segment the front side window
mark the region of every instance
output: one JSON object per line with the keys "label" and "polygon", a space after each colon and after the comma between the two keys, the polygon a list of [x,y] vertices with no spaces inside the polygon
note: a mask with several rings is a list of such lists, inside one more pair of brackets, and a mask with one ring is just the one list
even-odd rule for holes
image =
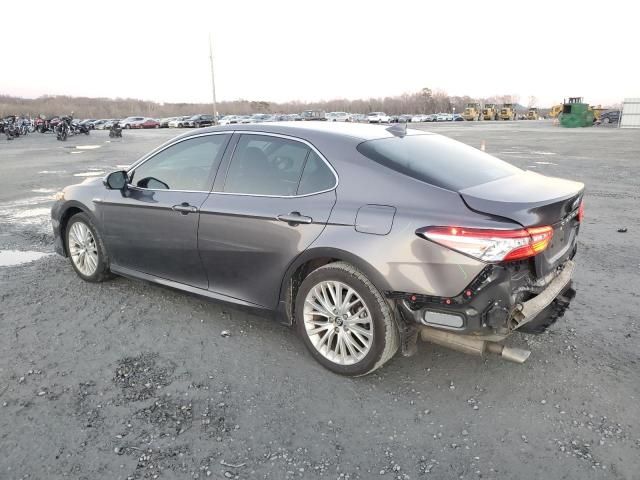
{"label": "front side window", "polygon": [[185,140],[169,147],[155,155],[135,169],[130,179],[131,183],[137,187],[160,190],[210,191],[211,175],[217,169],[230,135],[209,135]]}
{"label": "front side window", "polygon": [[301,178],[307,159],[312,151],[307,145],[297,141],[265,135],[241,135],[227,174],[224,191],[232,193],[262,195],[287,196],[293,196],[297,194]]}

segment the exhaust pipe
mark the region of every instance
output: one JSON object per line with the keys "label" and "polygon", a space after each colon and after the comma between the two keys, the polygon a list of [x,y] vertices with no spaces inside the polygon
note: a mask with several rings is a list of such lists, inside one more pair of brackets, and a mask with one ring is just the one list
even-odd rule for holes
{"label": "exhaust pipe", "polygon": [[466,335],[458,334],[429,327],[421,327],[421,337],[423,341],[427,341],[468,354],[479,356],[483,356],[488,352],[501,356],[505,360],[521,364],[527,360],[531,352],[523,349],[507,347],[499,343],[491,341],[483,340]]}

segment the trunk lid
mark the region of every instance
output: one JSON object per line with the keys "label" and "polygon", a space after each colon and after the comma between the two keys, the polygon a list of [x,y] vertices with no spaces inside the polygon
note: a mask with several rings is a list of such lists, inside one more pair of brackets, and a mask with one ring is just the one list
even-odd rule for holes
{"label": "trunk lid", "polygon": [[545,176],[529,171],[528,171],[464,189],[459,192],[468,207],[475,211],[505,218],[518,222],[524,227],[551,226],[555,232],[548,248],[534,259],[536,276],[541,277],[546,275],[572,255],[575,249],[579,224],[577,214],[584,192],[584,184],[577,182]]}

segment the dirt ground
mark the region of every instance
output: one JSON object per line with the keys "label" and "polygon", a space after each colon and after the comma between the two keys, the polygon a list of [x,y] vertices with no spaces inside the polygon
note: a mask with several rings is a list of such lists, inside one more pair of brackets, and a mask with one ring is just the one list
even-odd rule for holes
{"label": "dirt ground", "polygon": [[[120,278],[98,285],[85,283],[76,276],[67,260],[51,254],[30,262],[0,268],[0,479],[191,479],[195,478],[284,479],[640,479],[640,324],[639,191],[640,131],[609,128],[561,129],[546,121],[422,125],[486,151],[525,168],[586,183],[586,219],[580,234],[575,285],[578,294],[566,315],[543,335],[516,335],[507,343],[533,351],[527,363],[519,365],[492,358],[480,359],[423,343],[413,358],[396,357],[384,368],[365,378],[349,379],[330,374],[313,360],[291,329],[254,314],[147,283]],[[9,142],[0,139],[0,264],[16,257],[12,250],[52,253],[52,240],[48,217],[53,193],[64,186],[127,164],[178,132],[171,130],[125,132],[123,141],[109,142],[106,132],[71,138],[64,145],[52,136],[35,134]]]}

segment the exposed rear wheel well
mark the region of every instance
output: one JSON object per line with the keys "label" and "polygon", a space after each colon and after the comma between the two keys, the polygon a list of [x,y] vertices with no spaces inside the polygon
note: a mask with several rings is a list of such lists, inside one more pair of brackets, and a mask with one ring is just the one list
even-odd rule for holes
{"label": "exposed rear wheel well", "polygon": [[288,283],[286,290],[285,305],[287,310],[286,312],[289,322],[293,325],[295,317],[295,301],[299,287],[306,277],[315,270],[325,265],[333,262],[340,261],[340,259],[331,257],[319,257],[307,261],[299,266],[290,277]]}

